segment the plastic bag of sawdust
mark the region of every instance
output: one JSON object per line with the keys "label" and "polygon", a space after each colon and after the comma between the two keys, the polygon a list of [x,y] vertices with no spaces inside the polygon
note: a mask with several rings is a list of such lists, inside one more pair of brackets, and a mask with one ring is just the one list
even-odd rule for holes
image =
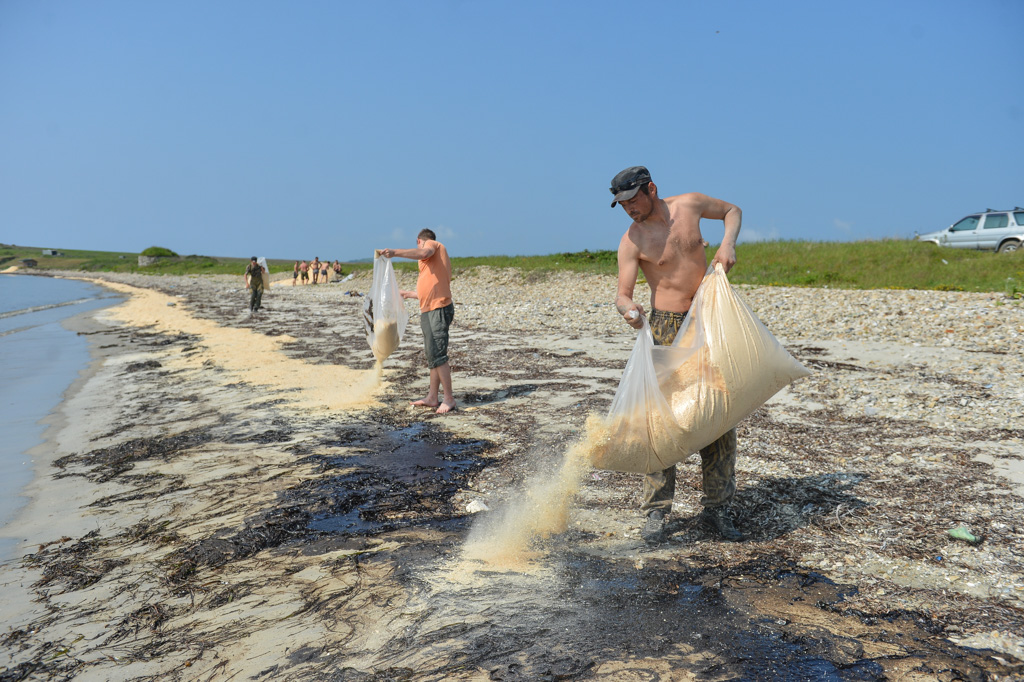
{"label": "plastic bag of sawdust", "polygon": [[669,403],[661,391],[652,353],[655,346],[648,321],[644,316],[643,324],[628,360],[608,413],[602,418],[591,418],[587,424],[587,454],[592,465],[598,468],[645,473],[666,468],[678,460],[677,455],[684,434],[676,422]]}
{"label": "plastic bag of sawdust", "polygon": [[368,343],[379,365],[397,349],[404,334],[408,320],[408,315],[401,295],[391,259],[381,256],[375,252],[373,272],[373,280],[370,292],[364,299],[363,308],[363,317]]}
{"label": "plastic bag of sawdust", "polygon": [[[617,393],[608,416],[601,422],[588,422],[588,436],[591,440],[590,461],[594,467],[628,472],[649,473],[675,464],[713,442],[795,379],[809,375],[810,371],[793,358],[739,297],[728,282],[723,268],[719,265],[709,269],[694,298],[688,315],[671,346],[649,345],[650,361],[661,396],[668,405],[669,419],[653,397],[644,402],[650,434],[646,438],[649,448],[636,447],[626,434],[637,434],[644,415],[637,413],[628,418],[629,429],[614,429],[625,418],[613,414],[620,397]],[[628,362],[619,391],[630,369]]]}
{"label": "plastic bag of sawdust", "polygon": [[[265,291],[264,296],[266,295],[266,290],[270,289],[270,271],[265,257],[259,257],[257,260],[257,264],[263,268],[262,279]],[[245,276],[245,280],[247,287],[250,285],[251,277],[248,273]]]}
{"label": "plastic bag of sawdust", "polygon": [[[752,413],[780,390],[798,378],[808,376],[811,372],[790,355],[731,286],[721,265],[708,269],[691,306],[691,310],[671,347],[654,347],[654,361],[662,388],[676,421],[685,432],[679,460],[711,443]],[[693,338],[703,336],[703,343],[681,363],[673,350],[676,346],[689,348]]]}
{"label": "plastic bag of sawdust", "polygon": [[270,273],[269,266],[265,257],[259,257],[257,262],[263,269],[263,280],[265,292],[264,297],[268,293],[271,286]]}

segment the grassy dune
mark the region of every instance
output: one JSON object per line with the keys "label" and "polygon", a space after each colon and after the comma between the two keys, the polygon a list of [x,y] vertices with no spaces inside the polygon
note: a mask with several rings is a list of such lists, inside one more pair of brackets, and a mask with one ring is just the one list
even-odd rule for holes
{"label": "grassy dune", "polygon": [[[883,240],[852,242],[770,241],[740,244],[737,248],[738,263],[729,276],[732,283],[780,286],[825,287],[836,289],[915,289],[1005,293],[1009,298],[1020,299],[1024,293],[1024,249],[1008,254],[944,248],[908,240]],[[248,259],[199,256],[186,256],[139,268],[136,253],[59,249],[63,256],[43,256],[40,248],[0,244],[0,268],[18,264],[22,258],[35,258],[40,269],[138,272],[158,274],[241,274]],[[455,271],[466,271],[478,266],[519,268],[525,272],[561,270],[609,274],[616,273],[616,258],[614,250],[526,256],[452,257]],[[290,271],[294,261],[286,259],[269,259],[271,272]],[[369,262],[344,263],[344,273],[372,267]],[[414,271],[417,264],[399,259],[395,261],[396,269]],[[715,245],[708,248],[708,259],[714,254]]]}

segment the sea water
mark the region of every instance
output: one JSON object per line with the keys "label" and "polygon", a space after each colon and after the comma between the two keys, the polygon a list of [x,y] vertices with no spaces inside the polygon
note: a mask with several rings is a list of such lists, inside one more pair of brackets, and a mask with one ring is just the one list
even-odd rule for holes
{"label": "sea water", "polygon": [[63,327],[62,322],[75,315],[110,305],[120,300],[118,295],[98,285],[82,281],[48,277],[0,274],[0,376],[3,385],[0,394],[0,501],[0,561],[9,559],[21,538],[10,537],[5,528],[17,515],[27,500],[22,494],[25,487],[32,479],[34,464],[28,452],[43,441],[45,426],[41,421],[59,405],[66,391],[90,361],[88,340]]}

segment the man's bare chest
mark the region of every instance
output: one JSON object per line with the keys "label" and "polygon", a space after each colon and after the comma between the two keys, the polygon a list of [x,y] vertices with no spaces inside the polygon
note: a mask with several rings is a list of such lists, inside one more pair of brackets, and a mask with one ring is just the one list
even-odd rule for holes
{"label": "man's bare chest", "polygon": [[654,231],[644,236],[640,243],[640,259],[659,266],[670,266],[676,261],[683,259],[689,260],[694,252],[702,251],[704,247],[704,241],[700,232],[698,223],[692,221],[683,223],[675,223],[659,231]]}

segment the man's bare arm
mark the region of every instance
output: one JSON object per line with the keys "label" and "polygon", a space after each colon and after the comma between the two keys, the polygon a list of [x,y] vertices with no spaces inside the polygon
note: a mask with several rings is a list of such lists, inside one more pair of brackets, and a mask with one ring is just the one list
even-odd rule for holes
{"label": "man's bare arm", "polygon": [[735,247],[741,227],[742,217],[742,211],[737,205],[702,195],[702,205],[701,218],[722,220],[724,224],[724,234],[723,239],[712,261],[712,265],[720,262],[727,273],[736,263]]}
{"label": "man's bare arm", "polygon": [[381,255],[387,258],[398,257],[416,260],[423,260],[428,258],[434,254],[437,248],[424,247],[413,249],[384,249],[380,250]]}
{"label": "man's bare arm", "polygon": [[[618,289],[615,303],[618,311],[629,325],[637,329],[641,328],[642,324],[640,316],[644,314],[643,306],[635,303],[632,298],[639,269],[639,247],[630,239],[627,231],[620,242],[617,258],[618,262]],[[631,316],[631,311],[636,311],[636,317]]]}

